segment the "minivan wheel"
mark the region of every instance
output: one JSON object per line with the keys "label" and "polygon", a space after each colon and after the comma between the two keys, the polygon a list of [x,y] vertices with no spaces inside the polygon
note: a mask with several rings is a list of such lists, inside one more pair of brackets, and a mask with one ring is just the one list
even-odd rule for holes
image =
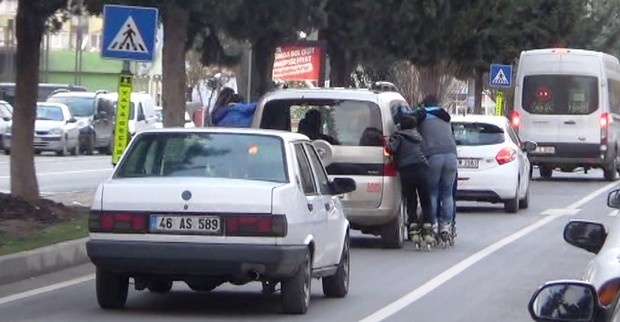
{"label": "minivan wheel", "polygon": [[383,226],[381,236],[381,241],[383,248],[398,249],[403,248],[406,232],[405,220],[406,212],[403,203],[402,202],[399,208],[399,213],[395,216],[393,220]]}
{"label": "minivan wheel", "polygon": [[608,165],[603,169],[604,173],[604,179],[607,181],[612,181],[616,180],[617,176],[617,165],[616,158],[614,158],[611,164]]}
{"label": "minivan wheel", "polygon": [[550,179],[552,176],[553,169],[551,167],[545,166],[539,166],[539,168],[540,176],[545,179]]}

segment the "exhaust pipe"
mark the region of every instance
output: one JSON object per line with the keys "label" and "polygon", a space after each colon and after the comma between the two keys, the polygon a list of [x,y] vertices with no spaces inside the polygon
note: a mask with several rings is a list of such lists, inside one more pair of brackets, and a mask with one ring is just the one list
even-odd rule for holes
{"label": "exhaust pipe", "polygon": [[250,280],[254,281],[258,281],[260,277],[260,273],[258,271],[254,270],[251,270],[248,272],[248,276]]}

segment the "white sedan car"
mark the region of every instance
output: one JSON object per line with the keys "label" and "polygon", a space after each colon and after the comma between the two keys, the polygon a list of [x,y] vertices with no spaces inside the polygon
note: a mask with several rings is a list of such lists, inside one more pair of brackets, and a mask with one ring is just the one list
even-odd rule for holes
{"label": "white sedan car", "polygon": [[96,292],[99,305],[105,309],[119,309],[125,305],[130,277],[136,290],[148,289],[153,292],[168,292],[174,281],[182,281],[195,291],[209,291],[226,282],[239,285],[255,281],[262,281],[264,292],[273,293],[277,284],[281,284],[283,310],[288,313],[304,314],[309,306],[312,278],[322,278],[323,292],[328,297],[344,297],[349,291],[349,223],[344,215],[340,196],[355,190],[355,182],[348,177],[329,180],[316,151],[306,136],[287,132],[241,129],[163,129],[145,131],[134,137],[110,178],[100,185],[95,196],[89,222],[90,239],[87,243],[87,254],[96,267]]}
{"label": "white sedan car", "polygon": [[458,169],[457,200],[479,201],[497,203],[503,203],[505,212],[514,213],[529,206],[529,190],[531,175],[531,167],[527,153],[536,148],[536,143],[528,141],[522,142],[505,117],[498,116],[469,115],[465,116],[453,116],[451,121],[457,145]]}
{"label": "white sedan car", "polygon": [[[59,156],[63,156],[70,152],[73,155],[79,155],[79,129],[76,119],[67,105],[60,103],[42,102],[38,102],[36,106],[36,113],[34,143],[35,154],[44,151],[53,151]],[[11,126],[8,126],[3,136],[3,141],[4,151],[6,155],[10,155],[11,145]]]}

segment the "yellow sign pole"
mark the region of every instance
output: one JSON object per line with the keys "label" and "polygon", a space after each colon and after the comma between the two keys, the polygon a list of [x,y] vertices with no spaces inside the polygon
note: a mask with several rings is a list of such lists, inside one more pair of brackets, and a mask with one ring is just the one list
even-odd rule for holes
{"label": "yellow sign pole", "polygon": [[118,90],[118,97],[116,113],[116,118],[114,136],[114,147],[112,159],[112,164],[116,165],[127,146],[129,142],[129,132],[128,123],[131,104],[132,82],[132,75],[129,69],[129,61],[124,62],[123,70],[120,75]]}
{"label": "yellow sign pole", "polygon": [[499,90],[496,95],[496,99],[495,101],[496,105],[495,110],[495,115],[499,116],[503,115],[503,110],[504,98],[503,91]]}

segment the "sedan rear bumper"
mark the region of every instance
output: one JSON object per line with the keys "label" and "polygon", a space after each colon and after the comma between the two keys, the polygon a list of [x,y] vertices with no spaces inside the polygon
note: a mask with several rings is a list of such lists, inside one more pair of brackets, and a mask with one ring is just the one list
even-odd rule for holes
{"label": "sedan rear bumper", "polygon": [[157,275],[167,275],[181,279],[186,277],[195,276],[224,277],[243,278],[255,272],[266,278],[282,278],[292,276],[303,263],[307,249],[306,245],[292,246],[260,245],[244,244],[204,244],[186,243],[118,241],[104,240],[91,240],[86,243],[87,254],[95,266],[113,272],[134,275],[152,274]]}

